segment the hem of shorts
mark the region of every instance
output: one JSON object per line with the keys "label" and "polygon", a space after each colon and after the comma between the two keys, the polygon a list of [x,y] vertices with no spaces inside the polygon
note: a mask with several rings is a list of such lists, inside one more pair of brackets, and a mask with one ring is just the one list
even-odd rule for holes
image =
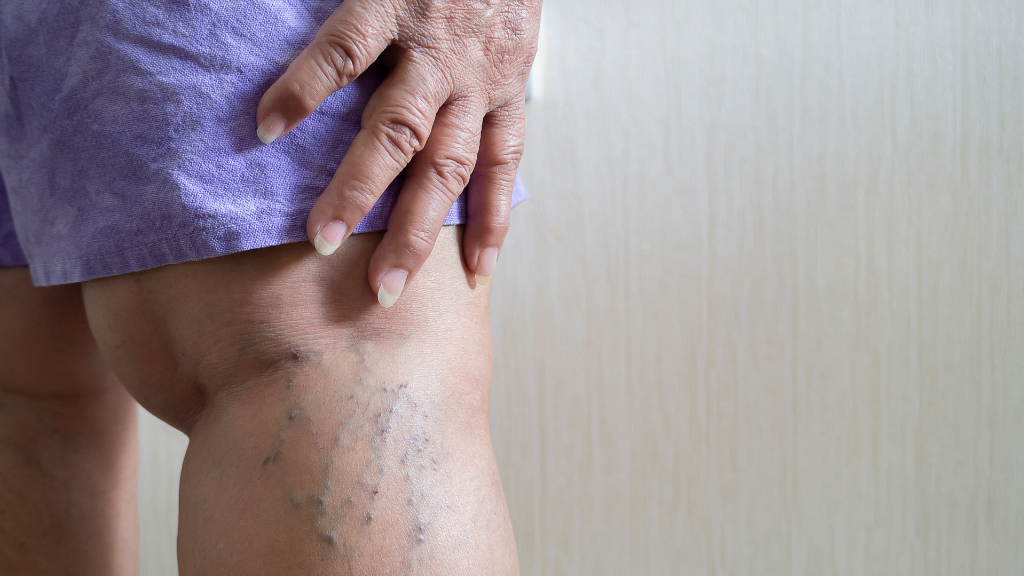
{"label": "hem of shorts", "polygon": [[[298,218],[262,219],[259,225],[243,231],[235,228],[199,229],[187,234],[179,235],[159,240],[131,249],[99,255],[67,259],[54,262],[28,263],[34,286],[49,286],[81,282],[146,270],[173,264],[209,259],[241,252],[299,242],[308,242],[305,227],[306,217]],[[386,231],[386,226],[372,226],[364,228],[361,224],[352,234]],[[513,201],[513,207],[527,198],[528,193]],[[463,221],[454,221],[445,225],[464,225]],[[278,231],[268,234],[268,229]]]}
{"label": "hem of shorts", "polygon": [[[189,233],[161,239],[130,249],[98,255],[86,256],[58,261],[37,263],[30,258],[29,266],[34,286],[47,286],[74,283],[146,270],[174,264],[209,259],[250,250],[307,241],[304,228],[305,219],[261,219],[261,226],[243,230],[233,228],[197,229]],[[301,230],[294,230],[296,222],[301,223]],[[279,229],[276,234],[268,234],[268,230]]]}
{"label": "hem of shorts", "polygon": [[11,258],[4,258],[0,257],[0,268],[27,266],[29,265],[27,259]]}

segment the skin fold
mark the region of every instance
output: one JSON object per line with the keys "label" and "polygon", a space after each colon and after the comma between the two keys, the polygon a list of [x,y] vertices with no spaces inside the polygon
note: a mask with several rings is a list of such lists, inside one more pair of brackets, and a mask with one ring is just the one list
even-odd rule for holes
{"label": "skin fold", "polygon": [[518,574],[514,540],[486,423],[492,363],[487,290],[462,263],[460,227],[446,227],[414,286],[390,309],[381,308],[364,280],[367,263],[382,235],[354,235],[332,258],[322,258],[306,244],[292,244],[88,282],[82,287],[87,314],[100,349],[127,389],[150,411],[190,435],[182,473],[178,549],[182,575],[270,574]]}

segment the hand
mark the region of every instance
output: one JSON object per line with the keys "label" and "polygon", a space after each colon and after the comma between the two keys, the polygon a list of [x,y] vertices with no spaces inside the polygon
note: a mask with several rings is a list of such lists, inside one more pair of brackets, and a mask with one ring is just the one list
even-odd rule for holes
{"label": "hand", "polygon": [[542,0],[347,0],[330,16],[311,43],[267,91],[257,107],[258,135],[267,144],[292,130],[334,92],[349,84],[380,56],[391,71],[365,107],[360,130],[326,189],[312,209],[307,222],[307,235],[320,254],[331,255],[376,202],[388,185],[408,166],[407,177],[389,221],[389,229],[370,260],[368,279],[381,304],[390,308],[429,255],[451,205],[468,185],[464,258],[482,285],[490,279],[508,227],[513,182],[524,149],[524,91],[536,49]]}

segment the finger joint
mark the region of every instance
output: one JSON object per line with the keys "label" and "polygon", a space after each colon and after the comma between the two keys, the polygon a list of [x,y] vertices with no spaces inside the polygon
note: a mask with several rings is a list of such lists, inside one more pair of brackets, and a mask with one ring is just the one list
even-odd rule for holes
{"label": "finger joint", "polygon": [[451,192],[451,198],[452,202],[468,185],[476,163],[476,156],[465,151],[461,150],[444,152],[430,162],[430,170],[436,179],[442,184],[443,188]]}
{"label": "finger joint", "polygon": [[404,166],[408,164],[416,154],[422,150],[429,134],[428,122],[422,113],[414,112],[410,114],[408,110],[385,112],[381,114],[376,125],[375,135],[377,140],[396,163]]}
{"label": "finger joint", "polygon": [[321,74],[327,82],[331,83],[335,90],[342,88],[354,80],[368,65],[369,56],[363,46],[363,42],[354,41],[352,34],[339,30],[333,30],[323,34],[319,40],[318,46],[319,56],[316,60],[320,68]]}

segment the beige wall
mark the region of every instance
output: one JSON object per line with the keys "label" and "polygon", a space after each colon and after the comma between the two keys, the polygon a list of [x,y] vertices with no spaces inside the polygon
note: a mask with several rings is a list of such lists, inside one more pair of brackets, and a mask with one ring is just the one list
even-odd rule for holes
{"label": "beige wall", "polygon": [[[518,209],[493,289],[496,367],[491,424],[525,575],[1024,575],[1024,3],[1014,1],[830,1],[548,0],[538,96],[529,105],[529,146],[522,172],[534,196]],[[147,419],[142,494],[145,575],[173,574],[173,477],[184,441]]]}

